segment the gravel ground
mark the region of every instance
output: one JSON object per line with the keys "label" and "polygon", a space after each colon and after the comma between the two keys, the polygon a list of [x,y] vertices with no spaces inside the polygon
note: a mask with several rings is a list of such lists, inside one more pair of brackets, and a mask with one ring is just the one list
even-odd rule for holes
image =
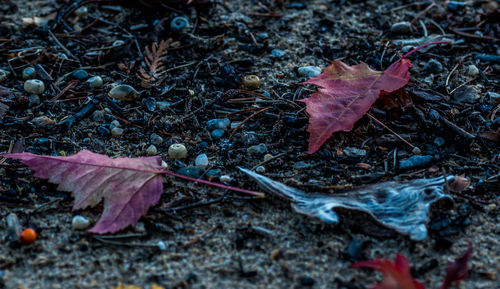
{"label": "gravel ground", "polygon": [[[475,133],[498,130],[498,62],[478,60],[476,54],[498,55],[498,21],[488,14],[495,8],[495,1],[475,1],[453,11],[441,1],[420,15],[432,2],[392,1],[263,1],[278,17],[258,5],[258,1],[226,1],[211,8],[183,10],[192,24],[189,31],[181,34],[153,29],[154,20],[167,17],[169,23],[175,12],[152,12],[88,4],[90,17],[73,21],[75,16],[68,17],[68,23],[83,28],[98,16],[99,21],[76,37],[68,37],[60,27],[53,32],[70,52],[84,60],[89,72],[103,76],[106,92],[113,81],[127,83],[141,91],[141,99],[131,103],[117,103],[125,109],[119,120],[126,133],[118,139],[101,133],[99,127],[108,128],[113,116],[96,117],[99,106],[69,129],[59,124],[85,107],[91,94],[81,83],[54,105],[47,104],[57,93],[49,88],[40,98],[40,105],[30,105],[22,88],[21,70],[27,66],[41,63],[55,80],[81,66],[74,60],[61,61],[61,54],[67,53],[39,27],[28,25],[28,17],[48,15],[66,4],[61,1],[38,0],[19,3],[15,1],[0,3],[0,69],[16,71],[0,84],[14,90],[16,97],[0,126],[0,151],[4,152],[22,139],[23,150],[43,154],[72,154],[84,149],[113,156],[145,156],[154,132],[165,140],[155,148],[174,171],[183,165],[168,158],[167,149],[171,143],[184,142],[190,151],[184,165],[192,165],[197,154],[207,153],[211,165],[234,178],[232,185],[257,190],[256,184],[236,170],[237,165],[251,168],[262,162],[262,158],[249,155],[246,150],[253,144],[265,143],[269,154],[280,157],[264,166],[268,177],[308,191],[330,192],[334,189],[390,180],[400,180],[460,173],[473,181],[468,191],[452,193],[455,203],[439,202],[432,209],[429,238],[416,242],[382,227],[361,213],[341,211],[341,222],[335,226],[295,213],[287,202],[274,198],[255,199],[181,181],[167,179],[162,199],[137,226],[104,238],[72,229],[71,220],[78,213],[94,222],[99,218],[100,207],[71,213],[72,199],[69,194],[56,191],[56,186],[35,178],[21,165],[11,160],[0,162],[0,216],[3,221],[9,213],[16,213],[24,226],[31,226],[38,231],[38,240],[29,246],[7,241],[6,222],[0,222],[0,288],[113,288],[120,284],[132,284],[148,289],[154,283],[169,288],[365,288],[379,280],[381,275],[367,270],[349,269],[354,262],[381,257],[391,259],[399,252],[409,259],[414,277],[430,288],[439,288],[447,263],[462,255],[471,243],[473,248],[468,279],[456,288],[499,288],[500,261],[498,239],[500,228],[498,188],[499,158],[498,140],[483,138],[468,139],[446,124],[432,126],[429,111],[435,108],[456,126]],[[427,36],[454,40],[453,46],[435,47],[413,56],[414,67],[408,89],[445,95],[440,103],[412,93],[414,109],[403,111],[378,102],[370,112],[428,154],[441,155],[434,163],[402,172],[384,169],[395,149],[399,160],[411,156],[411,149],[366,116],[350,132],[337,133],[317,154],[307,155],[307,118],[302,104],[294,101],[308,96],[315,88],[295,84],[308,78],[298,73],[300,66],[324,67],[338,58],[351,65],[363,61],[379,71],[391,64],[406,47],[396,40],[410,41]],[[135,75],[143,58],[144,48],[155,40],[173,38],[166,60],[169,76],[158,88],[143,88]],[[218,141],[206,127],[206,121],[232,113],[231,122],[243,121],[255,111],[239,111],[270,106],[269,110],[249,119],[246,125],[229,140],[229,131]],[[268,103],[227,100],[256,96],[242,92],[229,97],[232,82],[252,73],[260,77],[259,92],[273,100]],[[126,39],[131,45],[124,56],[117,52],[82,56],[90,50],[108,45],[119,39]],[[50,128],[35,127],[27,121],[42,114],[54,119],[57,126]],[[164,111],[147,109],[149,99],[180,103]],[[20,55],[15,49],[41,47],[39,52],[11,60]],[[361,148],[367,153],[362,156],[347,156],[345,148]],[[227,199],[213,204],[189,207],[218,198],[226,193]],[[396,29],[392,24],[413,21],[413,26]],[[460,30],[468,35],[454,33],[449,29],[474,27],[482,22],[476,29]],[[459,86],[471,87],[474,92],[456,94]],[[224,64],[230,64],[236,72],[226,74]],[[62,90],[70,81],[64,78],[57,86]],[[144,29],[130,30],[136,24],[147,24]],[[359,169],[358,163],[370,164],[369,170]],[[246,141],[253,130],[257,142]],[[438,137],[443,138],[444,146],[435,144]],[[471,73],[472,64],[482,72]],[[103,101],[99,105],[112,106]]]}

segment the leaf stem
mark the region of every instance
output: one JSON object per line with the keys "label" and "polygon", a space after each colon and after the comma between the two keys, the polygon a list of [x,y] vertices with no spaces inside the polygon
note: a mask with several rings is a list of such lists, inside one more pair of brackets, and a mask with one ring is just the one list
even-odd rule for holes
{"label": "leaf stem", "polygon": [[417,47],[403,55],[401,58],[406,58],[415,52],[425,47],[436,44],[442,44],[446,43],[447,44],[451,44],[452,42],[448,40],[440,40],[438,41],[434,41],[423,44]]}
{"label": "leaf stem", "polygon": [[210,186],[216,187],[229,190],[246,194],[262,198],[266,197],[264,193],[248,190],[243,189],[212,182],[200,179],[189,177],[175,173],[166,170],[161,172],[161,173],[172,176],[182,179],[190,181],[196,182]]}

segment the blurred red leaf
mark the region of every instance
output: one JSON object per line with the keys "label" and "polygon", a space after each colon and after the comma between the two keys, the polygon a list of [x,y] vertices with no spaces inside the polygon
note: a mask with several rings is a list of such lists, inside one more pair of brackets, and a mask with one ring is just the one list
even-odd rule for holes
{"label": "blurred red leaf", "polygon": [[318,91],[301,101],[306,103],[306,110],[309,115],[309,121],[308,132],[310,133],[308,153],[313,153],[336,131],[350,131],[358,120],[362,118],[381,94],[396,91],[407,84],[410,76],[409,69],[412,65],[408,59],[403,57],[383,71],[372,70],[365,62],[354,66],[349,66],[340,61],[335,61],[318,76],[310,79],[305,83],[319,86]]}
{"label": "blurred red leaf", "polygon": [[425,287],[420,283],[412,278],[408,260],[403,256],[397,253],[394,263],[386,259],[380,259],[365,261],[353,264],[350,268],[370,268],[374,270],[382,272],[384,276],[381,282],[371,287],[373,289],[425,289]]}
{"label": "blurred red leaf", "polygon": [[472,246],[469,247],[465,254],[449,264],[446,271],[446,275],[442,285],[440,289],[446,289],[450,287],[453,282],[458,282],[466,279],[468,274],[468,265],[472,251]]}
{"label": "blurred red leaf", "polygon": [[160,156],[137,158],[113,158],[83,150],[76,154],[68,157],[59,157],[24,153],[2,154],[3,157],[18,159],[35,172],[34,176],[46,179],[53,183],[59,184],[58,190],[73,192],[75,200],[73,210],[83,209],[87,207],[92,207],[104,200],[104,210],[102,215],[95,226],[88,231],[96,233],[112,233],[131,225],[135,225],[141,216],[145,215],[149,207],[157,203],[163,191],[162,175],[165,171],[161,164]]}

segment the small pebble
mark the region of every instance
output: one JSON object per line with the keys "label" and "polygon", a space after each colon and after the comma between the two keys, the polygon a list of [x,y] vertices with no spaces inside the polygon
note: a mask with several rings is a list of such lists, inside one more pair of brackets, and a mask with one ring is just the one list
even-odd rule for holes
{"label": "small pebble", "polygon": [[430,59],[425,65],[423,69],[425,70],[423,71],[427,71],[431,73],[437,73],[442,71],[443,69],[443,65],[438,60],[434,59]]}
{"label": "small pebble", "polygon": [[163,142],[163,138],[159,135],[155,133],[153,133],[152,135],[151,133],[150,139],[152,144],[160,146]]}
{"label": "small pebble", "polygon": [[261,155],[266,153],[267,151],[267,147],[265,144],[261,143],[262,144],[250,146],[247,150],[247,153],[250,155]]}
{"label": "small pebble", "polygon": [[343,151],[346,156],[351,157],[362,157],[366,156],[367,153],[366,150],[362,149],[360,149],[352,147],[345,147]]}
{"label": "small pebble", "polygon": [[261,174],[266,172],[266,170],[264,166],[257,166],[255,170],[256,172]]}
{"label": "small pebble", "polygon": [[476,67],[478,66],[473,65],[469,65],[468,68],[468,75],[472,77],[474,77],[478,75],[479,75],[480,72],[478,68]]}
{"label": "small pebble", "polygon": [[271,160],[272,158],[273,160],[273,155],[269,154],[265,154],[263,160],[266,162]]}
{"label": "small pebble", "polygon": [[442,147],[445,143],[445,142],[444,138],[440,137],[436,137],[433,142],[434,142],[434,144],[438,147]]}
{"label": "small pebble", "polygon": [[462,9],[468,3],[457,1],[447,1],[446,4],[447,8],[448,8],[455,11],[459,9]]}
{"label": "small pebble", "polygon": [[119,121],[117,120],[113,120],[110,124],[110,129],[112,129],[116,127],[121,127],[121,125]]}
{"label": "small pebble", "polygon": [[198,167],[206,168],[208,166],[209,162],[208,158],[206,154],[199,154],[195,159],[195,166],[200,166]]}
{"label": "small pebble", "polygon": [[33,119],[32,118],[32,122],[35,126],[40,127],[46,127],[55,123],[55,120],[52,119],[46,116],[39,116],[41,117],[37,117]]}
{"label": "small pebble", "polygon": [[177,171],[177,174],[181,174],[182,175],[193,178],[198,178],[203,174],[204,170],[203,168],[195,166],[188,166],[182,168]]}
{"label": "small pebble", "polygon": [[28,80],[26,79],[31,79],[35,77],[36,77],[36,70],[32,67],[27,67],[23,70],[22,75],[23,79]]}
{"label": "small pebble", "polygon": [[72,226],[74,230],[83,230],[89,227],[90,223],[90,221],[86,218],[85,217],[80,215],[77,215],[73,217],[72,222]]}
{"label": "small pebble", "polygon": [[123,136],[124,130],[122,128],[118,127],[113,127],[111,130],[111,134],[112,136],[117,138],[121,136],[122,134]]}
{"label": "small pebble", "polygon": [[159,110],[163,111],[167,111],[168,109],[172,104],[171,102],[165,101],[158,101],[157,103],[156,101],[156,106]]}
{"label": "small pebble", "polygon": [[229,127],[231,122],[230,121],[228,118],[224,118],[220,119],[212,119],[206,122],[208,129],[220,129],[225,130]]}
{"label": "small pebble", "polygon": [[490,102],[495,104],[496,103],[500,103],[500,94],[492,91],[488,91],[487,93],[489,97]]}
{"label": "small pebble", "polygon": [[87,71],[82,69],[77,69],[79,70],[74,71],[72,75],[75,78],[79,80],[86,80],[88,77],[89,76]]}
{"label": "small pebble", "polygon": [[104,110],[95,110],[92,115],[92,119],[97,122],[101,122],[104,121],[105,117],[106,114]]}
{"label": "small pebble", "polygon": [[456,90],[453,94],[452,96],[454,101],[455,101],[461,104],[468,103],[474,103],[479,100],[481,96],[480,95],[472,86],[464,85]]}
{"label": "small pebble", "polygon": [[41,94],[45,91],[45,87],[44,83],[40,80],[36,79],[28,79],[30,80],[26,80],[24,84],[24,90],[29,93],[37,94]]}
{"label": "small pebble", "polygon": [[80,7],[74,11],[75,15],[81,17],[86,16],[88,13],[88,8],[86,6],[82,6]]}
{"label": "small pebble", "polygon": [[115,40],[112,45],[113,48],[114,46],[114,49],[124,46],[126,43],[125,41],[118,39],[120,40]]}
{"label": "small pebble", "polygon": [[235,129],[240,126],[242,122],[240,121],[233,121],[235,122],[231,122],[230,127],[230,129]]}
{"label": "small pebble", "polygon": [[286,53],[284,50],[276,49],[272,49],[271,53],[271,57],[274,58],[279,58],[283,57]]}
{"label": "small pebble", "polygon": [[6,71],[2,69],[0,69],[0,82],[2,82],[6,79],[8,74],[7,71]]}
{"label": "small pebble", "polygon": [[402,22],[394,23],[391,27],[391,32],[395,34],[406,34],[411,32],[412,31],[411,24],[412,23],[404,21]]}
{"label": "small pebble", "polygon": [[124,101],[131,101],[135,99],[140,94],[133,87],[129,85],[125,85],[121,84],[116,86],[109,91],[108,95],[113,98]]}
{"label": "small pebble", "polygon": [[304,67],[299,67],[297,71],[300,76],[304,76],[310,78],[315,77],[321,74],[322,70],[320,67],[316,66],[302,66]]}
{"label": "small pebble", "polygon": [[88,85],[92,88],[98,88],[102,86],[103,84],[103,79],[99,76],[93,76],[87,80]]}
{"label": "small pebble", "polygon": [[219,180],[222,184],[223,183],[227,184],[231,182],[232,178],[228,175],[223,175],[221,176],[220,176]]}
{"label": "small pebble", "polygon": [[254,75],[248,75],[242,78],[242,85],[244,89],[250,90],[254,90],[259,88],[260,84],[260,80],[258,76]]}
{"label": "small pebble", "polygon": [[172,159],[179,160],[185,158],[187,155],[187,151],[186,147],[182,144],[173,144],[169,147],[168,152],[169,157],[174,158]]}
{"label": "small pebble", "polygon": [[142,234],[146,233],[146,228],[144,223],[143,222],[139,222],[133,227],[135,228],[133,228],[136,233],[138,233]]}
{"label": "small pebble", "polygon": [[162,251],[165,251],[167,248],[167,246],[165,242],[163,241],[158,241],[157,244],[158,249]]}
{"label": "small pebble", "polygon": [[421,155],[422,153],[421,149],[417,147],[414,147],[412,150],[412,154],[417,155]]}
{"label": "small pebble", "polygon": [[221,129],[216,129],[211,132],[211,135],[214,140],[218,140],[219,139],[224,135],[225,131]]}
{"label": "small pebble", "polygon": [[257,137],[255,132],[251,131],[247,131],[249,132],[244,132],[241,137],[242,142],[247,146],[250,145],[256,144],[258,141]]}
{"label": "small pebble", "polygon": [[100,135],[105,136],[107,136],[111,134],[110,130],[107,128],[103,126],[99,126],[98,128],[97,126],[97,131]]}
{"label": "small pebble", "polygon": [[312,286],[317,282],[314,279],[308,276],[307,276],[300,278],[300,281],[299,281],[302,286],[306,286],[308,287]]}
{"label": "small pebble", "polygon": [[157,149],[155,145],[151,145],[146,149],[146,153],[148,156],[152,156],[157,154]]}
{"label": "small pebble", "polygon": [[28,100],[29,104],[30,107],[40,104],[40,100],[39,96],[35,94],[32,94],[28,96]]}

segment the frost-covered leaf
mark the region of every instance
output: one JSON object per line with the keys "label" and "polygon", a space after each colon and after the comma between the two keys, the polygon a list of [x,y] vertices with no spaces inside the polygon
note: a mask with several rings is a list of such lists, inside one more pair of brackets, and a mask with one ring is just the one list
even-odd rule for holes
{"label": "frost-covered leaf", "polygon": [[425,289],[425,287],[411,276],[410,268],[408,260],[403,256],[397,253],[394,263],[386,259],[379,259],[360,262],[352,265],[351,268],[369,268],[383,273],[383,278],[380,283],[372,286],[373,289]]}
{"label": "frost-covered leaf", "polygon": [[[338,207],[366,212],[383,225],[393,229],[402,234],[409,235],[412,240],[424,240],[427,236],[426,224],[428,220],[428,209],[431,204],[441,199],[451,197],[443,192],[445,179],[441,177],[430,179],[418,179],[407,182],[386,182],[360,188],[347,192],[330,195],[315,193],[307,193],[273,180],[244,168],[239,169],[255,180],[265,191],[276,194],[291,201],[294,209],[300,213],[318,218],[327,222],[338,223],[339,219],[333,209]],[[455,177],[449,176],[446,181],[451,181]]]}
{"label": "frost-covered leaf", "polygon": [[454,282],[458,282],[466,279],[468,274],[468,265],[472,251],[472,246],[469,247],[465,254],[449,264],[446,271],[446,275],[442,285],[440,289],[446,289],[450,288],[451,284]]}
{"label": "frost-covered leaf", "polygon": [[335,61],[318,76],[310,79],[305,83],[319,86],[318,91],[301,101],[306,103],[306,110],[309,115],[308,133],[310,133],[308,153],[314,153],[336,131],[350,131],[356,122],[366,114],[381,93],[392,92],[401,88],[407,84],[410,76],[409,69],[412,65],[408,59],[402,58],[383,71],[372,70],[365,62],[354,66],[349,66],[341,61]]}
{"label": "frost-covered leaf", "polygon": [[35,172],[34,176],[46,179],[53,183],[59,184],[58,190],[72,192],[75,199],[73,210],[81,209],[94,206],[104,200],[104,211],[96,225],[88,231],[96,233],[112,233],[131,225],[135,225],[141,216],[145,215],[149,207],[157,203],[163,191],[162,174],[164,170],[159,156],[138,158],[118,158],[112,159],[106,156],[83,150],[76,154],[68,157],[60,157],[22,153],[4,154],[3,157],[18,159]]}

